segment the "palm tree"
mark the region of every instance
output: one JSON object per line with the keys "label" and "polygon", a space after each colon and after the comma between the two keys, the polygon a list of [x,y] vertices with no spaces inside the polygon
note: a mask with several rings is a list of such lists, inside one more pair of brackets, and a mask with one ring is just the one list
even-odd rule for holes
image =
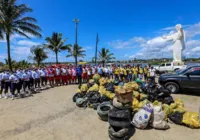
{"label": "palm tree", "polygon": [[67,39],[62,39],[62,34],[60,33],[53,32],[52,36],[51,37],[47,37],[46,40],[48,43],[47,45],[46,43],[46,47],[51,50],[55,52],[56,58],[56,64],[58,64],[58,53],[63,50],[69,50],[70,46],[69,48],[69,45],[64,45],[64,44],[66,40]]}
{"label": "palm tree", "polygon": [[116,59],[115,58],[113,53],[110,53],[110,51],[108,49],[102,48],[100,52],[99,50],[99,56],[98,56],[100,61],[103,63],[103,67],[104,66],[106,62]]}
{"label": "palm tree", "polygon": [[30,67],[31,65],[28,61],[24,60],[18,62],[19,67],[24,69]]}
{"label": "palm tree", "polygon": [[[33,17],[25,16],[27,12],[32,12],[33,10],[26,5],[24,4],[16,4],[16,0],[1,0],[0,3],[0,37],[3,37],[3,32],[5,35],[7,43],[7,47],[8,61],[9,68],[12,72],[11,58],[10,53],[10,36],[16,33],[20,35],[24,36],[30,39],[31,38],[27,35],[30,34],[39,37],[41,37],[40,30],[41,32],[41,28],[37,25],[36,24],[37,20],[34,18]],[[27,33],[29,34],[26,34]]]}
{"label": "palm tree", "polygon": [[39,46],[33,46],[30,50],[30,51],[32,55],[33,56],[29,56],[30,59],[34,60],[37,64],[38,68],[40,66],[41,62],[48,58],[47,54],[48,53],[44,51],[44,47],[37,45]]}
{"label": "palm tree", "polygon": [[[70,45],[69,54],[65,57],[74,57],[76,66],[77,64],[77,58],[79,57],[83,58],[87,55],[83,54],[86,52],[85,51],[81,46],[77,46],[77,47],[74,45],[75,46]],[[76,47],[77,49],[77,51],[76,51]],[[76,52],[78,53],[76,55]]]}

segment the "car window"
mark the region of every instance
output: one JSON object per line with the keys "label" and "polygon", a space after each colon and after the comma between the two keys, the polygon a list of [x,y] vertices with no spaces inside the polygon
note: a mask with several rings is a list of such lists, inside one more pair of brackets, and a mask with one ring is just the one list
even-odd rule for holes
{"label": "car window", "polygon": [[171,64],[166,64],[166,66],[171,66]]}
{"label": "car window", "polygon": [[165,64],[161,64],[160,66],[165,66]]}
{"label": "car window", "polygon": [[191,75],[199,75],[200,77],[200,68],[194,68],[188,73]]}

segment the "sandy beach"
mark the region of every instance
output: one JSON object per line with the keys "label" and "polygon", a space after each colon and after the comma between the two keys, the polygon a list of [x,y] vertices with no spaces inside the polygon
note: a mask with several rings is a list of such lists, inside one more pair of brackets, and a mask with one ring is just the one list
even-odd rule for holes
{"label": "sandy beach", "polygon": [[[1,99],[0,102],[0,140],[109,140],[108,133],[108,123],[100,121],[96,113],[93,109],[86,109],[78,108],[72,101],[72,95],[76,92],[77,86],[63,86],[47,90],[30,97],[23,99],[18,99],[13,101],[10,99]],[[131,140],[143,140],[147,139],[152,140],[190,140],[188,139],[196,140],[200,140],[200,130],[187,128],[187,127],[170,124],[170,129],[166,131],[161,131],[152,129],[150,130],[140,130],[136,129],[135,134],[131,138]],[[178,95],[172,95],[176,98],[181,98],[184,102],[187,109],[188,110],[197,112],[199,110],[200,102],[200,97],[196,96],[181,95],[177,94]]]}

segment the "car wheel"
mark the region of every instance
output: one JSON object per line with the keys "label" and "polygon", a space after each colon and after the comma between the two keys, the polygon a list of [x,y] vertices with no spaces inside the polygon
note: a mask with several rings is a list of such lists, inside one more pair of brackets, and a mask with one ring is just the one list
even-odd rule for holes
{"label": "car wheel", "polygon": [[179,70],[181,69],[178,68],[173,71],[175,72]]}
{"label": "car wheel", "polygon": [[172,82],[169,82],[165,84],[165,87],[169,89],[172,93],[178,93],[179,91],[179,87],[176,83]]}

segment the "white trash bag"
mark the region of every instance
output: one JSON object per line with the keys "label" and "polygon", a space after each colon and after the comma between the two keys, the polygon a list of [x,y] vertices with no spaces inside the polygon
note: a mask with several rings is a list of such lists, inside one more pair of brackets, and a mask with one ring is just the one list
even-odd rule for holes
{"label": "white trash bag", "polygon": [[137,128],[141,129],[145,129],[147,126],[151,118],[151,114],[153,113],[153,104],[151,103],[147,103],[147,105],[146,103],[142,109],[141,109],[135,114],[131,123],[133,125]]}
{"label": "white trash bag", "polygon": [[170,127],[164,119],[165,119],[165,114],[163,110],[162,111],[162,106],[154,106],[152,118],[152,127],[156,129],[165,130],[170,128]]}

